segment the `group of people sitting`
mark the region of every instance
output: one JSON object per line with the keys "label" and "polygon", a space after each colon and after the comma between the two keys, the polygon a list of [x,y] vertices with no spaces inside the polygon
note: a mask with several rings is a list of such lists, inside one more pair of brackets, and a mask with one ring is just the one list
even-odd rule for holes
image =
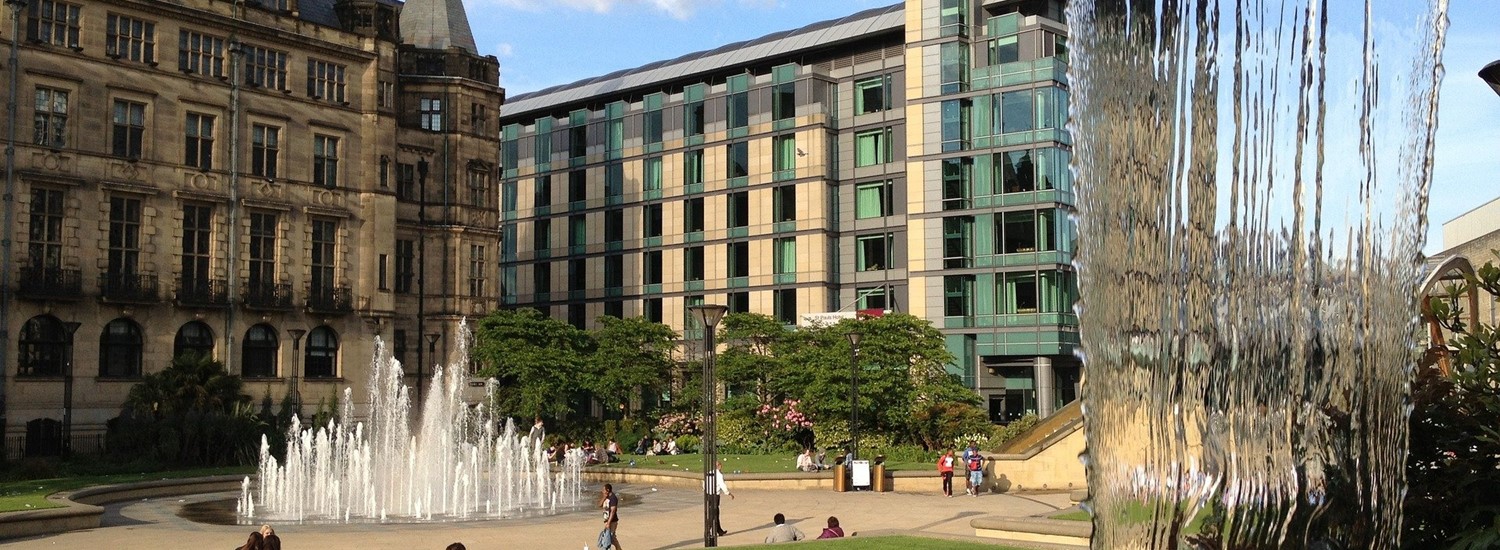
{"label": "group of people sitting", "polygon": [[[593,465],[613,463],[618,462],[622,451],[621,446],[612,438],[605,446],[596,446],[592,440],[586,440],[577,448],[583,452],[585,465]],[[560,446],[554,443],[546,449],[548,462],[561,462],[576,447],[571,443],[564,443]]]}
{"label": "group of people sitting", "polygon": [[661,455],[674,455],[681,453],[674,438],[664,442],[658,439],[655,439],[648,434],[639,440],[633,454],[650,456]]}
{"label": "group of people sitting", "polygon": [[[784,514],[778,513],[773,516],[774,525],[770,534],[763,541],[768,544],[775,543],[800,541],[807,537],[796,527],[787,523]],[[837,517],[831,516],[827,520],[827,525],[817,539],[840,538],[846,536]]]}
{"label": "group of people sitting", "polygon": [[267,524],[261,526],[259,530],[251,532],[246,543],[237,550],[281,550],[281,542],[279,537],[271,526]]}
{"label": "group of people sitting", "polygon": [[834,466],[825,463],[827,451],[821,449],[815,454],[811,448],[807,448],[803,453],[798,455],[796,466],[799,471],[808,472],[814,472],[830,469]]}

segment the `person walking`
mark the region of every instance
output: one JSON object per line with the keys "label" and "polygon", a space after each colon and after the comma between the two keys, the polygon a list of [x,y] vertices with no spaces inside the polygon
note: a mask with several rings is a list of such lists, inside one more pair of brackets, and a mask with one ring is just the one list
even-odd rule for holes
{"label": "person walking", "polygon": [[606,483],[603,487],[602,506],[605,510],[605,532],[601,534],[599,550],[623,550],[618,540],[618,506],[619,502],[618,495],[613,491],[612,484]]}
{"label": "person walking", "polygon": [[711,476],[707,476],[705,491],[708,497],[713,515],[711,519],[712,525],[711,527],[717,535],[721,536],[727,534],[720,524],[719,512],[722,495],[727,495],[734,500],[734,495],[730,491],[724,479],[721,461],[714,463],[714,469]]}
{"label": "person walking", "polygon": [[983,484],[984,473],[983,468],[984,458],[976,448],[969,456],[967,460],[967,466],[969,478],[967,483],[970,487],[970,493],[977,498]]}
{"label": "person walking", "polygon": [[952,449],[946,449],[945,454],[940,457],[937,462],[937,468],[942,480],[942,489],[945,495],[950,498],[953,496],[952,491],[952,480],[954,472],[955,458]]}
{"label": "person walking", "polygon": [[[962,453],[962,464],[965,465],[967,474],[967,467],[972,456],[978,453],[977,443],[972,440]],[[976,488],[972,482],[972,476],[966,476],[965,480],[966,484],[966,494],[977,494]]]}
{"label": "person walking", "polygon": [[806,537],[801,531],[794,526],[786,524],[786,520],[784,514],[778,513],[773,516],[774,525],[771,532],[763,541],[768,544],[786,542],[793,542],[802,540]]}

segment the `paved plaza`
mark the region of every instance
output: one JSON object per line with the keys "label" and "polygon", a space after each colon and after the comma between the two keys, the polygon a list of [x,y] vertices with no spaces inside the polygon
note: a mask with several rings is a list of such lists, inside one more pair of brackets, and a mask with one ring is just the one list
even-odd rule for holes
{"label": "paved plaza", "polygon": [[[906,530],[945,535],[973,536],[970,520],[984,515],[1031,516],[1069,507],[1068,493],[993,494],[976,497],[957,495],[951,498],[931,494],[810,491],[736,490],[734,499],[723,499],[722,524],[730,533],[720,539],[721,547],[761,543],[771,527],[773,514],[780,512],[812,538],[819,533],[830,515],[839,517],[846,532]],[[593,548],[602,524],[601,514],[592,509],[530,519],[434,524],[380,525],[274,525],[287,548],[355,549],[440,549],[457,540],[472,549]],[[219,493],[109,505],[101,528],[7,542],[5,548],[232,548],[243,543],[252,527],[199,524],[177,515],[186,504],[234,498],[234,493]],[[692,489],[620,484],[617,489],[626,497],[620,511],[620,542],[629,549],[702,547],[702,494]]]}

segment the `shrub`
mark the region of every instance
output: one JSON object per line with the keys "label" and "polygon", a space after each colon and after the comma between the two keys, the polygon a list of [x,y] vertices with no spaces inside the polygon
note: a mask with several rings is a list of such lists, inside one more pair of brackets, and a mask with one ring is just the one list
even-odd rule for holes
{"label": "shrub", "polygon": [[678,450],[684,453],[689,453],[698,452],[701,447],[701,437],[694,435],[683,435],[676,438]]}
{"label": "shrub", "polygon": [[821,420],[813,425],[813,445],[822,448],[836,448],[846,445],[850,440],[850,434],[847,421],[839,420]]}

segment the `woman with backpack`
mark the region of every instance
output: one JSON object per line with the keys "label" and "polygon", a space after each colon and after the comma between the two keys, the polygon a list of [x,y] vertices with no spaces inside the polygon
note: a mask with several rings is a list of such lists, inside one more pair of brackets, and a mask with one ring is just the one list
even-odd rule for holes
{"label": "woman with backpack", "polygon": [[950,498],[952,497],[952,479],[956,460],[951,448],[945,450],[945,454],[940,457],[937,462],[937,468],[942,480],[942,488],[945,495]]}

